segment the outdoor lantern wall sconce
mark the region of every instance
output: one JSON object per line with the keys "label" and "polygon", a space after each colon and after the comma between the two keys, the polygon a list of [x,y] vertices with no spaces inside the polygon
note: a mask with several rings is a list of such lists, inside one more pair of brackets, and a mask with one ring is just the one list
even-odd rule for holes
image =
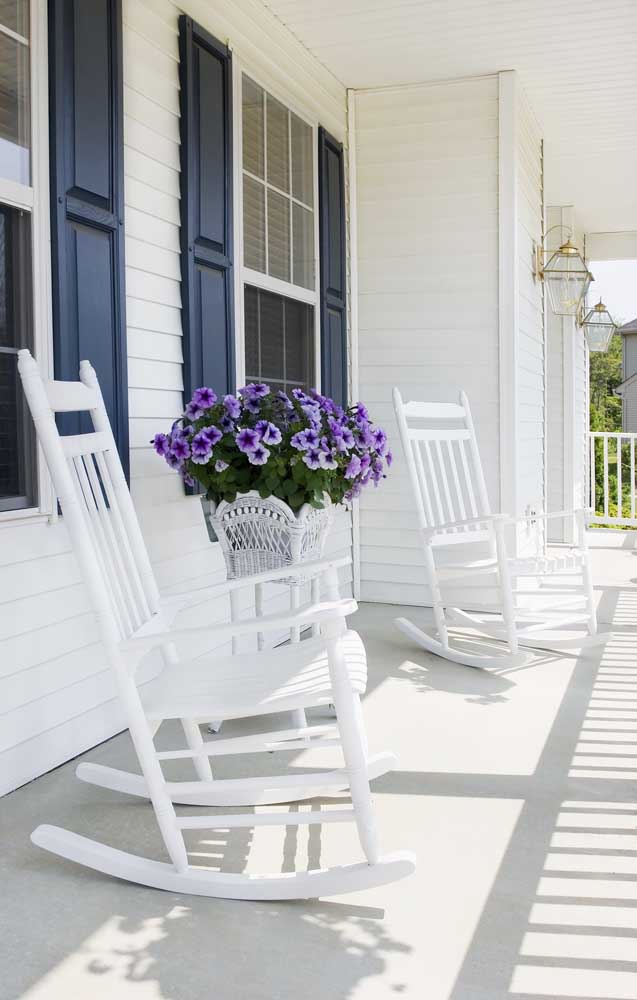
{"label": "outdoor lantern wall sconce", "polygon": [[[581,254],[568,238],[556,251],[547,250],[543,245],[535,247],[535,277],[545,283],[552,311],[557,315],[577,317],[585,298],[586,293],[593,278]],[[555,228],[567,228],[557,225],[550,228],[545,237]]]}
{"label": "outdoor lantern wall sconce", "polygon": [[582,310],[578,319],[579,325],[583,328],[588,346],[590,351],[597,352],[604,352],[608,350],[611,339],[617,329],[616,325],[601,299],[598,303],[584,315]]}

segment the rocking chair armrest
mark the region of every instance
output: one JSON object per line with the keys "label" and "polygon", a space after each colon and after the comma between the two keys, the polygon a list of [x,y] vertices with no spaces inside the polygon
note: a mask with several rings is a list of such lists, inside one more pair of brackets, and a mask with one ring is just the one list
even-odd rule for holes
{"label": "rocking chair armrest", "polygon": [[539,513],[535,513],[527,515],[518,515],[514,517],[507,518],[507,523],[510,524],[534,521],[543,521],[551,519],[564,519],[583,514],[586,516],[590,513],[590,508],[583,507],[574,509]]}
{"label": "rocking chair armrest", "polygon": [[332,620],[343,619],[357,610],[357,603],[353,598],[305,605],[292,613],[288,612],[280,613],[226,623],[174,629],[166,626],[160,615],[143,628],[142,633],[122,642],[119,647],[121,652],[145,653],[158,647],[164,646],[183,638],[212,635],[220,644],[237,636],[262,633],[278,629],[290,629],[308,624],[323,623]]}
{"label": "rocking chair armrest", "polygon": [[337,558],[317,560],[265,571],[261,573],[220,582],[189,591],[175,592],[161,595],[162,611],[166,611],[174,616],[180,612],[215,599],[224,597],[232,592],[248,586],[254,586],[301,576],[303,578],[319,576],[331,569],[339,569],[351,564],[351,556],[342,556]]}
{"label": "rocking chair armrest", "polygon": [[479,516],[442,523],[430,528],[429,527],[421,529],[423,534],[426,539],[430,538],[444,532],[459,528],[463,528],[481,525],[485,525],[505,522],[509,519],[507,515],[499,514],[486,514]]}

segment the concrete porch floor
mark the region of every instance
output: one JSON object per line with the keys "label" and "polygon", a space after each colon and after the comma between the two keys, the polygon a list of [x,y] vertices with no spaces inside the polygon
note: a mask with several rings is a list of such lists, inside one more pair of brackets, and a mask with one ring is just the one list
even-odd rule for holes
{"label": "concrete porch floor", "polygon": [[[392,996],[428,1000],[500,1000],[504,998],[637,998],[637,552],[634,532],[598,532],[592,538],[600,618],[617,633],[605,648],[579,657],[538,654],[526,668],[491,672],[452,665],[415,649],[391,625],[396,614],[421,615],[419,610],[364,604],[352,624],[365,636],[370,662],[370,683],[364,706],[372,751],[389,747],[399,754],[399,769],[374,783],[375,798],[385,849],[412,848],[419,858],[416,876],[391,886],[329,901],[276,904],[235,903],[163,893],[112,880],[43,853],[29,843],[29,833],[40,822],[55,823],[140,854],[163,856],[149,806],[75,781],[74,761],[10,795],[0,805],[2,836],[0,934],[2,1000],[196,1000],[209,996],[224,1000],[386,1000]],[[337,826],[283,834],[272,828],[193,836],[192,853],[225,870],[280,870],[350,860],[358,853],[348,828]],[[128,736],[117,737],[86,755],[87,759],[135,769]],[[298,754],[293,766],[330,762],[325,750],[321,760]],[[257,763],[270,772],[277,754]]]}

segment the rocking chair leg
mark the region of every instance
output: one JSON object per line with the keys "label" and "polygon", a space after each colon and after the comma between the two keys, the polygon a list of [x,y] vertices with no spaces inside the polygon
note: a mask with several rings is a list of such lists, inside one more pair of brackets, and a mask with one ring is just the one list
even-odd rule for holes
{"label": "rocking chair leg", "polygon": [[188,719],[182,719],[181,722],[189,749],[194,752],[201,751],[200,753],[193,757],[193,763],[198,778],[203,781],[212,781],[214,777],[212,771],[209,758],[205,751],[205,745],[198,725],[194,720]]}
{"label": "rocking chair leg", "polygon": [[508,644],[512,655],[518,654],[518,642],[515,609],[512,593],[512,586],[505,539],[504,535],[505,527],[500,521],[495,522],[495,542],[498,565],[498,578],[501,592],[503,620],[505,624]]}
{"label": "rocking chair leg", "polygon": [[441,643],[444,647],[448,647],[449,643],[448,632],[442,595],[439,585],[434,556],[431,545],[425,544],[424,549],[424,553],[426,568],[431,590],[432,607],[435,621]]}

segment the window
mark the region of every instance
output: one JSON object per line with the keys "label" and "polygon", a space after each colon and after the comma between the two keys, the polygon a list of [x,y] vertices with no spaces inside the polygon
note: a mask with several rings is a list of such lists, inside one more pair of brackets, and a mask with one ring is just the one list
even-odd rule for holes
{"label": "window", "polygon": [[16,510],[33,506],[36,500],[35,452],[31,424],[21,392],[16,363],[18,349],[32,346],[32,262],[31,215],[33,207],[31,144],[29,9],[28,0],[3,0],[0,4],[0,510]]}
{"label": "window", "polygon": [[315,129],[244,74],[242,79],[243,305],[246,380],[265,380],[287,390],[297,386],[311,388],[316,382],[317,250],[317,221],[315,207]]}

